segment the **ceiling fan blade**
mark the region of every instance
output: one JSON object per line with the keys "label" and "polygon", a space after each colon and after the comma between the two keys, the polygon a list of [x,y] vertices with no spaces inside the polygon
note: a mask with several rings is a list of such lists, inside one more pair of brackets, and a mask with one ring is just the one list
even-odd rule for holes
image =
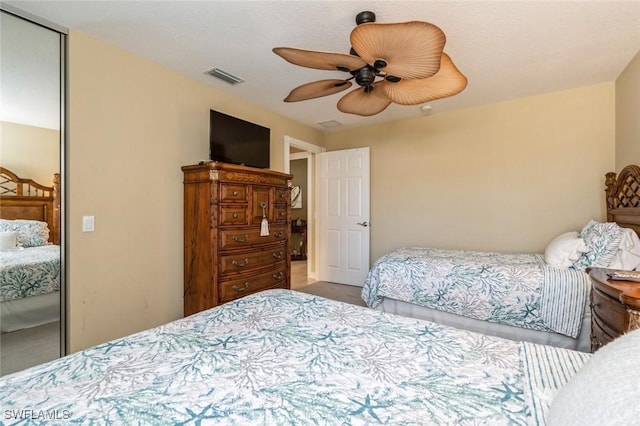
{"label": "ceiling fan blade", "polygon": [[274,53],[280,56],[287,61],[293,64],[314,69],[352,71],[359,69],[367,65],[362,59],[354,55],[338,53],[312,51],[300,49],[283,47],[277,47],[272,49]]}
{"label": "ceiling fan blade", "polygon": [[455,95],[459,93],[467,87],[467,79],[455,66],[448,55],[443,52],[440,70],[436,74],[431,77],[423,79],[403,79],[396,83],[389,82],[385,80],[381,82],[381,88],[385,95],[395,103],[405,105],[415,105]]}
{"label": "ceiling fan blade", "polygon": [[351,32],[350,40],[353,48],[364,61],[372,65],[378,60],[383,60],[387,65],[383,67],[377,67],[384,73],[406,79],[426,78],[435,74],[440,66],[440,61],[446,38],[442,30],[436,26],[427,22],[411,21],[412,22],[389,24],[367,23],[359,25]]}
{"label": "ceiling fan blade", "polygon": [[380,86],[382,82],[377,82],[372,85],[373,89],[367,93],[363,87],[354,90],[342,97],[338,102],[337,107],[341,112],[365,116],[369,116],[377,114],[381,112],[389,106],[391,102],[386,96]]}
{"label": "ceiling fan blade", "polygon": [[342,91],[352,86],[352,83],[348,81],[336,79],[330,79],[328,80],[322,80],[305,84],[294,88],[284,100],[284,102],[296,102],[331,95]]}

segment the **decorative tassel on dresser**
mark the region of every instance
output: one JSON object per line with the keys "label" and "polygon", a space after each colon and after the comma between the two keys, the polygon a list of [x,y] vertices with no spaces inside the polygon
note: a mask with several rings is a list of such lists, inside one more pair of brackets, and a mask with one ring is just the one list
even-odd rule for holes
{"label": "decorative tassel on dresser", "polygon": [[267,219],[265,209],[266,209],[266,205],[263,201],[261,204],[263,215],[262,222],[261,220],[261,225],[260,236],[268,236],[269,234],[268,220]]}

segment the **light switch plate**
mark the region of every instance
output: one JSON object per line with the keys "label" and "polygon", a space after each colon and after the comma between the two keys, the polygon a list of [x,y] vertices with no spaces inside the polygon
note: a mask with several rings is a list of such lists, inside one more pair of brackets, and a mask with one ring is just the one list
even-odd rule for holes
{"label": "light switch plate", "polygon": [[83,216],[83,220],[82,229],[83,232],[93,232],[95,229],[95,220],[94,216]]}

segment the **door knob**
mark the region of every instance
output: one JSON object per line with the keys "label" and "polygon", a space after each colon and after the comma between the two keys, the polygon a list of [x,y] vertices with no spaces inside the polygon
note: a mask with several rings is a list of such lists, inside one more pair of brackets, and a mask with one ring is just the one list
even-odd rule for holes
{"label": "door knob", "polygon": [[365,222],[358,223],[356,224],[364,227],[367,227],[369,225],[367,221],[363,221]]}

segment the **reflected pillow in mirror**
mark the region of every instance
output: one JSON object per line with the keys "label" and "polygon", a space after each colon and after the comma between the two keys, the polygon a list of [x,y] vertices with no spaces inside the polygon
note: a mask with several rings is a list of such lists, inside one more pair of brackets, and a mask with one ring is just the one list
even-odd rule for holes
{"label": "reflected pillow in mirror", "polygon": [[26,248],[47,245],[50,231],[46,222],[34,220],[28,220],[18,219],[14,220],[0,219],[0,232],[7,231],[17,232],[18,245]]}

